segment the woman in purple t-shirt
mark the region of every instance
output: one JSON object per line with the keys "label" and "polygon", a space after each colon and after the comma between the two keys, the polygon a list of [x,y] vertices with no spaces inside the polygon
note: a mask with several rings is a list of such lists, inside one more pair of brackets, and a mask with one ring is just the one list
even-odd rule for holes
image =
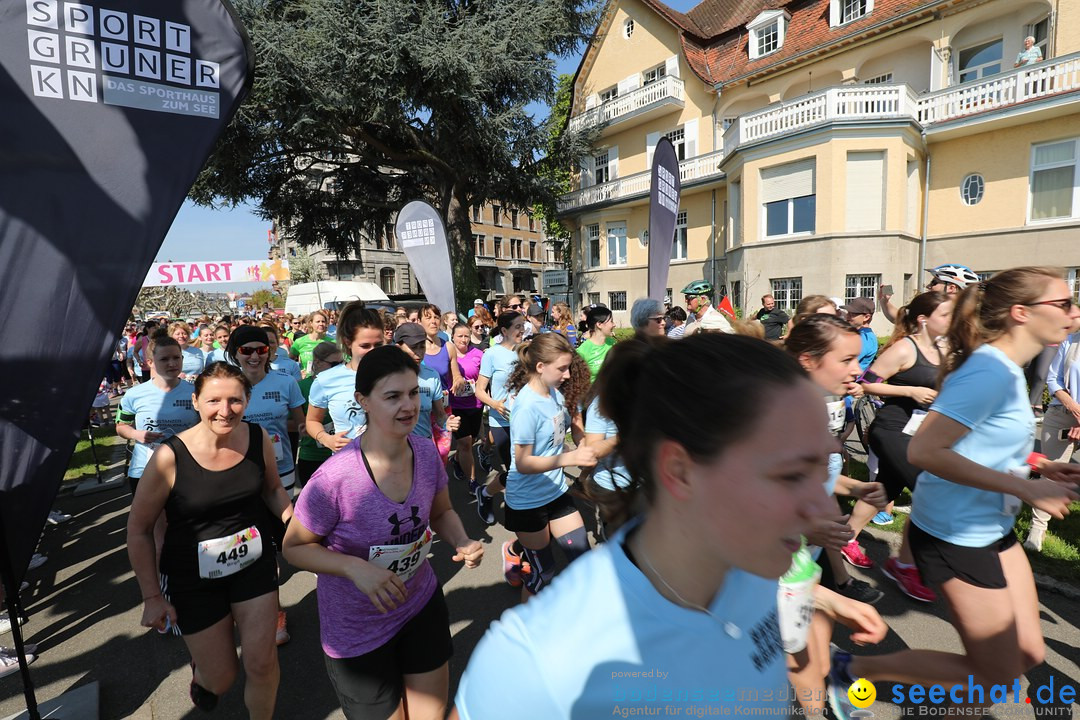
{"label": "woman in purple t-shirt", "polygon": [[474,493],[479,481],[476,472],[472,449],[474,441],[479,435],[482,421],[483,405],[475,396],[475,385],[479,375],[483,351],[470,345],[471,331],[469,325],[459,324],[453,329],[452,342],[457,352],[457,364],[464,380],[460,390],[453,393],[450,399],[450,406],[452,413],[460,418],[460,428],[453,433],[457,451],[453,463],[454,471],[460,480],[468,479],[470,493]]}
{"label": "woman in purple t-shirt", "polygon": [[448,612],[440,586],[427,558],[434,533],[457,549],[453,559],[474,569],[484,555],[480,542],[469,539],[449,499],[446,474],[433,443],[410,434],[419,416],[418,364],[397,347],[386,346],[373,349],[359,362],[356,378],[357,399],[367,414],[367,431],[326,461],[305,486],[283,544],[286,557],[292,565],[318,574],[317,594],[325,664],[347,719],[394,717],[404,701],[413,717],[444,717],[448,693],[451,646]]}

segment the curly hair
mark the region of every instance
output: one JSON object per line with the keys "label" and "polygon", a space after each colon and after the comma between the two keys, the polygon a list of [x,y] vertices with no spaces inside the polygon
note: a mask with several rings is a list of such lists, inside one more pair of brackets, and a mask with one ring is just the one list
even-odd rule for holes
{"label": "curly hair", "polygon": [[572,356],[571,364],[569,369],[570,377],[558,388],[564,397],[566,408],[572,416],[581,412],[585,399],[591,395],[591,371],[587,362],[580,355],[575,352]]}

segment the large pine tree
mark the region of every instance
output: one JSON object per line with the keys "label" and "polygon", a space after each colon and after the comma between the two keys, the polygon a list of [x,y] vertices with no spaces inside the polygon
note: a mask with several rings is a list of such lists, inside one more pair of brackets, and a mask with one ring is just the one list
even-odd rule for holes
{"label": "large pine tree", "polygon": [[563,186],[553,168],[569,168],[590,139],[552,130],[555,122],[565,123],[565,114],[541,118],[527,108],[532,103],[552,103],[556,88],[553,57],[573,53],[587,41],[597,19],[595,0],[238,0],[236,8],[251,36],[256,55],[256,77],[251,94],[222,139],[191,194],[201,204],[252,200],[263,216],[280,220],[305,246],[320,243],[342,255],[357,251],[360,234],[380,233],[396,211],[411,199],[425,199],[441,211],[448,230],[459,306],[479,290],[470,228],[469,207],[492,200],[523,208],[539,205],[550,210]]}

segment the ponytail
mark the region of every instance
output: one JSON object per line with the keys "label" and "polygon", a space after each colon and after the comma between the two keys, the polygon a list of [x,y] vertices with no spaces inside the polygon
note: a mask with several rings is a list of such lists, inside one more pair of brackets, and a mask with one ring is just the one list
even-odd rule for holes
{"label": "ponytail", "polygon": [[918,321],[918,316],[929,316],[943,303],[951,298],[939,291],[928,291],[918,295],[907,304],[899,309],[896,314],[896,320],[893,333],[881,352],[890,347],[902,339],[916,334],[921,330]]}
{"label": "ponytail", "polygon": [[564,336],[557,333],[545,333],[532,338],[519,344],[516,350],[518,359],[507,381],[508,392],[514,393],[518,391],[528,383],[536,373],[536,364],[541,363],[553,363],[562,355],[574,355],[573,350]]}

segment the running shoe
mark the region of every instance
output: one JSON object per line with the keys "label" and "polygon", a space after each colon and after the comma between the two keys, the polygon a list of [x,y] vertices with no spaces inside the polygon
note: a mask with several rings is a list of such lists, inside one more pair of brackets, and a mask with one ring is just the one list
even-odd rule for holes
{"label": "running shoe", "polygon": [[519,555],[512,552],[512,541],[507,541],[502,544],[502,552],[504,575],[506,582],[513,587],[520,587],[523,583],[521,576],[521,569],[522,561]]}
{"label": "running shoe", "polygon": [[477,464],[483,472],[484,476],[488,474],[493,470],[493,467],[488,456],[485,452],[482,443],[474,446],[474,458]]}
{"label": "running shoe", "polygon": [[215,709],[218,702],[218,696],[198,684],[195,679],[195,663],[191,661],[192,678],[189,688],[189,696],[194,705],[199,709],[205,712],[210,712]]}
{"label": "running shoe", "polygon": [[72,519],[72,515],[63,513],[59,511],[53,511],[49,513],[47,521],[52,525],[58,525],[67,522]]}
{"label": "running shoe", "polygon": [[873,605],[882,598],[884,594],[883,592],[874,588],[865,582],[851,577],[848,583],[842,586],[837,586],[837,592],[851,599]]}
{"label": "running shoe", "polygon": [[867,557],[854,538],[841,549],[841,553],[845,561],[858,568],[867,569],[874,567],[873,561]]}
{"label": "running shoe", "polygon": [[848,698],[848,690],[855,681],[850,674],[848,668],[852,660],[851,654],[841,650],[834,645],[831,645],[831,665],[829,675],[827,679],[829,705],[837,720],[850,720],[855,709]]}
{"label": "running shoe", "polygon": [[483,486],[478,486],[474,493],[477,503],[477,511],[480,518],[487,526],[495,525],[496,519],[493,512],[493,498],[485,494]]}
{"label": "running shoe", "polygon": [[[19,663],[17,655],[13,649],[5,648],[0,648],[0,678],[4,677],[19,671]],[[28,665],[32,663],[36,660],[36,656],[27,649],[25,649],[26,660]]]}
{"label": "running shoe", "polygon": [[455,479],[460,482],[464,482],[464,472],[456,456],[450,460],[450,465],[451,471]]}
{"label": "running shoe", "polygon": [[277,615],[276,635],[275,638],[276,645],[280,646],[290,641],[291,637],[287,629],[286,611],[279,611]]}
{"label": "running shoe", "polygon": [[894,516],[886,511],[880,511],[870,520],[874,525],[884,526],[891,524],[894,520]]}
{"label": "running shoe", "polygon": [[[8,612],[0,613],[0,634],[4,634],[10,632],[12,628],[10,617]],[[18,616],[18,624],[21,626],[27,622],[27,618],[24,616]]]}
{"label": "running shoe", "polygon": [[40,567],[47,562],[47,556],[42,555],[37,553],[34,553],[28,566],[27,570],[32,570],[36,569]]}
{"label": "running shoe", "polygon": [[1024,548],[1037,552],[1041,552],[1046,530],[1040,527],[1032,527],[1027,537],[1023,543]]}
{"label": "running shoe", "polygon": [[470,478],[468,487],[469,487],[469,494],[475,496],[476,491],[480,486],[480,485],[475,478]]}
{"label": "running shoe", "polygon": [[901,567],[896,558],[890,557],[882,568],[883,574],[894,581],[905,595],[915,600],[923,602],[934,602],[936,598],[936,593],[922,582],[921,575],[916,567]]}

